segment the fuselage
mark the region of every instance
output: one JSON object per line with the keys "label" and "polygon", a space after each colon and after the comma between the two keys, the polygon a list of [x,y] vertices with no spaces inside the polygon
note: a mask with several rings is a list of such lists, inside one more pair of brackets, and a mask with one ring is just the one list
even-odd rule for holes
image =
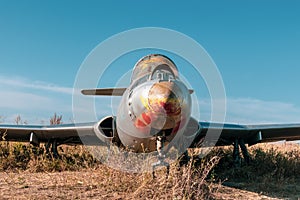
{"label": "fuselage", "polygon": [[170,59],[164,56],[156,54],[152,54],[145,57],[138,61],[133,71],[130,85],[124,93],[118,109],[116,124],[118,135],[122,143],[126,146],[136,151],[156,151],[155,137],[159,135],[164,134],[169,142],[178,134],[182,134],[191,114],[191,97],[188,89],[183,82],[179,79],[177,67],[175,65]]}

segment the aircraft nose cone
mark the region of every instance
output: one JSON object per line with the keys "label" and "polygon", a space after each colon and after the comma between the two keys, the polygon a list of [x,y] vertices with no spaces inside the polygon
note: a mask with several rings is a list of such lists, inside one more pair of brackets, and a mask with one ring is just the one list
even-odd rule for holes
{"label": "aircraft nose cone", "polygon": [[165,129],[174,128],[175,124],[180,118],[181,113],[182,95],[180,95],[181,91],[179,87],[173,82],[160,82],[154,84],[149,91],[148,96],[148,104],[151,111],[151,126],[155,128],[160,130]]}
{"label": "aircraft nose cone", "polygon": [[154,84],[149,91],[148,97],[148,101],[150,109],[155,113],[163,113],[169,115],[175,115],[180,113],[181,107],[181,101],[180,96],[177,94],[180,93],[180,88],[176,87],[176,84],[173,82],[161,82]]}

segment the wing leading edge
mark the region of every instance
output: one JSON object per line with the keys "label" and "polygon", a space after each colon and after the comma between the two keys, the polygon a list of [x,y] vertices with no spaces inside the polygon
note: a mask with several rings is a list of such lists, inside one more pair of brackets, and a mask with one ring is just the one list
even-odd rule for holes
{"label": "wing leading edge", "polygon": [[[100,96],[122,96],[127,89],[128,88],[97,88],[93,89],[85,89],[80,92],[85,95]],[[194,91],[190,89],[189,92],[191,95]]]}
{"label": "wing leading edge", "polygon": [[[199,122],[200,127],[200,131],[192,143],[191,147],[197,147],[204,137],[210,137],[217,140],[215,142],[217,146],[232,145],[235,139],[243,139],[246,144],[253,145],[257,143],[272,142],[285,140],[287,141],[300,140],[300,124],[281,124],[259,125],[249,125],[227,124],[203,122]],[[36,125],[0,125],[0,141],[19,141],[30,142],[34,144],[45,143],[52,139],[56,139],[65,144],[80,144],[101,145],[105,144],[96,136],[94,129],[95,123],[90,123],[68,124],[46,126]],[[216,136],[221,132],[220,137]]]}
{"label": "wing leading edge", "polygon": [[94,131],[94,127],[95,123],[80,123],[78,124],[67,124],[46,126],[34,125],[0,125],[0,141],[18,141],[29,142],[34,144],[45,143],[50,141],[48,140],[54,139],[58,140],[62,143],[67,144],[80,144],[85,143],[83,144],[99,145],[104,144],[97,137]]}
{"label": "wing leading edge", "polygon": [[221,132],[219,138],[215,138],[218,140],[216,144],[219,146],[226,145],[232,145],[235,139],[243,139],[246,144],[251,145],[258,143],[272,142],[285,140],[287,141],[300,140],[300,124],[277,124],[255,125],[246,125],[213,123],[205,122],[199,122],[200,128],[201,126],[200,132],[193,143],[194,146],[198,146],[196,144],[204,137],[210,137],[216,139],[213,137]]}

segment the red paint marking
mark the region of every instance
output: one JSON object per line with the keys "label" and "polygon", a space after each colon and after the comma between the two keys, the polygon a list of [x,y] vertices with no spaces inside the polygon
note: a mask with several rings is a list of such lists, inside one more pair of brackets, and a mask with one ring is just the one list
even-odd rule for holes
{"label": "red paint marking", "polygon": [[145,112],[141,114],[140,117],[137,118],[135,122],[135,126],[139,128],[144,128],[149,125],[150,125],[152,121],[151,117],[152,117],[151,113],[145,113]]}
{"label": "red paint marking", "polygon": [[147,127],[146,126],[146,124],[142,121],[139,119],[138,118],[135,122],[135,126],[139,128]]}
{"label": "red paint marking", "polygon": [[146,113],[142,113],[142,118],[143,118],[145,123],[148,125],[151,123],[151,117]]}

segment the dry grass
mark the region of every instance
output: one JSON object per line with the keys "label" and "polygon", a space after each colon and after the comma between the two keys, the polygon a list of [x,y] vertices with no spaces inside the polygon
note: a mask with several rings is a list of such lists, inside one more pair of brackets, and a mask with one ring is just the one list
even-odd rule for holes
{"label": "dry grass", "polygon": [[44,147],[35,148],[27,144],[0,142],[0,197],[5,198],[11,198],[14,194],[21,198],[59,198],[68,199],[81,198],[88,199],[92,198],[97,199],[221,199],[246,197],[244,192],[226,188],[219,183],[222,182],[244,190],[253,191],[253,199],[262,198],[258,193],[262,193],[270,197],[285,198],[295,198],[300,197],[300,147],[296,145],[260,145],[249,148],[252,159],[252,165],[239,168],[232,168],[232,148],[217,148],[202,160],[196,156],[192,156],[192,160],[186,165],[179,168],[178,165],[172,164],[169,177],[165,178],[165,169],[161,169],[156,172],[158,178],[153,180],[150,173],[137,174],[121,172],[110,168],[95,159],[81,146],[59,146],[60,159],[56,159],[45,153]]}
{"label": "dry grass", "polygon": [[[46,154],[44,147],[37,148],[24,143],[18,143],[0,142],[0,170],[6,174],[26,174],[31,173],[35,176],[39,176],[39,174],[61,172],[65,171],[77,173],[84,173],[88,170],[93,172],[98,176],[89,187],[98,191],[102,191],[101,198],[110,198],[117,197],[129,199],[159,199],[163,198],[170,199],[213,199],[214,193],[218,188],[218,185],[213,184],[210,180],[206,180],[210,171],[215,165],[219,161],[219,157],[213,156],[204,161],[196,168],[194,168],[195,161],[193,160],[183,167],[179,167],[175,164],[171,165],[170,173],[167,179],[165,169],[159,169],[156,173],[157,178],[153,180],[151,172],[138,174],[121,172],[110,168],[102,164],[95,159],[81,146],[62,146],[59,148],[60,158],[56,159],[51,156]],[[27,178],[21,178],[21,187],[35,187],[24,180]],[[11,184],[10,179],[4,179],[7,185]],[[84,182],[78,179],[79,183]],[[101,194],[97,193],[98,197]]]}
{"label": "dry grass", "polygon": [[40,147],[35,147],[28,144],[15,142],[0,142],[0,171],[13,172],[21,172],[25,171],[32,172],[49,172],[72,171],[76,171],[87,168],[92,169],[97,167],[100,163],[95,159],[81,146],[65,146],[63,145],[59,147],[60,157],[59,159],[54,158],[51,154],[47,154],[44,146]]}
{"label": "dry grass", "polygon": [[[74,198],[117,199],[212,199],[215,192],[219,187],[206,179],[210,171],[215,165],[219,161],[219,157],[213,156],[202,161],[198,168],[194,168],[195,162],[192,160],[187,166],[179,168],[175,163],[171,166],[169,178],[165,176],[166,172],[162,169],[156,172],[157,179],[153,179],[151,173],[142,173],[138,174],[121,172],[110,168],[96,160],[84,146],[60,146],[59,151],[59,159],[55,158],[50,154],[47,155],[45,147],[34,147],[28,144],[18,143],[0,142],[0,173],[2,172],[0,183],[0,196],[3,198],[10,198],[14,197],[27,199],[31,198],[35,199],[39,198],[53,198],[74,199]],[[55,114],[50,119],[50,124],[62,124],[62,117]],[[115,165],[123,165],[117,161],[121,158],[114,156],[110,163],[116,162]],[[17,124],[23,123],[19,115],[16,120]],[[130,162],[136,162],[131,159],[125,159],[130,163],[126,166],[131,166]]]}
{"label": "dry grass", "polygon": [[296,144],[287,143],[285,144],[262,144],[256,145],[250,148],[249,149],[252,161],[248,166],[243,163],[241,168],[234,168],[232,164],[233,162],[231,154],[232,154],[232,147],[218,148],[215,153],[222,157],[218,165],[214,168],[214,172],[219,179],[226,181],[225,184],[234,187],[262,193],[271,196],[283,198],[290,198],[288,197],[300,198],[300,145]]}

